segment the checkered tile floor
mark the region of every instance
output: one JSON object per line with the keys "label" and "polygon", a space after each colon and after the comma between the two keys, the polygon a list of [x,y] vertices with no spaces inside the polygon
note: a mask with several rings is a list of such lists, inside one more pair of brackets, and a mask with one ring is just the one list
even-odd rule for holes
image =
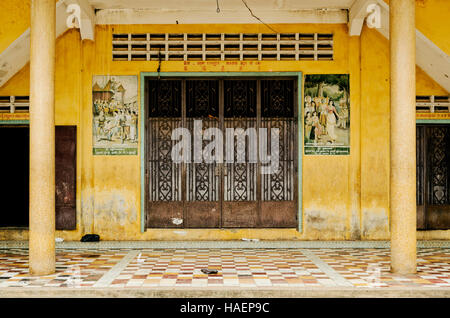
{"label": "checkered tile floor", "polygon": [[57,250],[56,261],[56,273],[52,275],[37,277],[29,275],[28,266],[28,251],[25,249],[9,249],[7,250],[0,250],[0,287],[90,287],[106,273],[112,269],[114,265],[124,257],[128,251],[122,250]]}
{"label": "checkered tile floor", "polygon": [[315,254],[328,264],[334,270],[356,287],[368,287],[372,286],[381,287],[450,287],[450,249],[422,249],[418,250],[417,264],[417,273],[413,275],[398,275],[390,273],[390,254],[389,250],[383,249],[341,249],[337,250],[316,250]]}
{"label": "checkered tile floor", "polygon": [[[174,287],[277,287],[368,287],[382,288],[397,287],[421,288],[438,287],[450,288],[450,249],[437,248],[418,249],[418,273],[413,275],[396,275],[389,272],[389,249],[353,249],[349,248],[337,249],[141,249],[57,249],[55,274],[41,277],[30,276],[28,272],[28,249],[14,249],[0,249],[0,287],[57,287],[80,288],[98,287],[127,288],[145,288],[169,286]],[[202,269],[217,270],[217,274],[203,274]]]}

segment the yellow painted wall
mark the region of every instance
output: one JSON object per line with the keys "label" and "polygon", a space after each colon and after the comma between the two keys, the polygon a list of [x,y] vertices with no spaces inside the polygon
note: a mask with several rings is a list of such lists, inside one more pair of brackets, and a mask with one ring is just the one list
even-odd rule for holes
{"label": "yellow painted wall", "polygon": [[[30,27],[30,14],[31,0],[2,0],[0,3],[0,53],[4,50],[20,36],[24,32]],[[58,0],[54,1],[58,3]]]}
{"label": "yellow painted wall", "polygon": [[361,232],[362,238],[370,239],[386,239],[390,236],[388,222],[389,216],[389,117],[390,102],[389,95],[390,86],[389,79],[389,60],[388,41],[377,31],[364,27],[361,37]]}
{"label": "yellow painted wall", "polygon": [[[143,234],[139,234],[140,222],[140,201],[139,190],[140,183],[139,156],[131,156],[126,158],[97,156],[93,157],[92,185],[94,196],[94,231],[106,239],[236,239],[248,237],[264,239],[349,239],[347,212],[350,202],[348,173],[352,156],[329,157],[309,156],[304,158],[303,176],[304,192],[304,211],[304,231],[301,235],[295,230],[262,229],[242,230],[148,230]],[[262,32],[267,31],[263,25],[230,26],[213,25],[205,26],[168,26],[102,26],[97,28],[95,56],[95,62],[92,70],[93,74],[137,74],[141,71],[154,72],[157,68],[157,62],[111,62],[111,41],[112,33],[143,32],[230,32]],[[302,25],[303,32],[334,32],[334,43],[346,43],[346,45],[335,45],[335,61],[271,62],[262,62],[258,65],[241,68],[237,65],[228,65],[224,61],[215,66],[207,65],[205,71],[220,71],[224,65],[224,71],[300,71],[304,73],[350,73],[347,28],[343,25]],[[184,71],[184,62],[163,62],[161,72]],[[295,25],[275,26],[281,32],[295,32],[299,27]],[[204,71],[203,66],[194,66],[188,71]],[[336,186],[334,191],[328,190],[330,181]],[[91,90],[85,90],[86,99],[90,98]],[[315,182],[318,178],[328,182]],[[336,169],[343,173],[336,174]],[[326,199],[323,193],[328,193]],[[90,116],[88,122],[92,121]]]}
{"label": "yellow painted wall", "polygon": [[[167,230],[149,229],[144,234],[140,232],[141,213],[140,206],[140,153],[136,156],[92,156],[92,105],[91,88],[93,75],[137,75],[141,72],[156,72],[158,62],[135,61],[131,62],[113,62],[111,55],[113,33],[168,32],[175,33],[188,32],[197,33],[268,32],[264,25],[253,24],[249,25],[140,25],[96,26],[95,42],[81,41],[77,30],[69,30],[57,40],[56,83],[56,124],[61,125],[77,125],[77,229],[73,231],[57,231],[57,236],[69,240],[79,240],[84,233],[98,233],[103,240],[222,240],[253,238],[271,240],[368,240],[389,239],[389,42],[375,30],[364,27],[361,37],[348,37],[346,25],[273,25],[280,32],[303,32],[334,33],[335,52],[333,61],[263,61],[256,65],[241,67],[220,62],[216,65],[206,65],[206,71],[228,71],[299,71],[305,74],[349,73],[351,84],[351,150],[349,156],[303,156],[303,233],[291,229],[201,229]],[[29,67],[28,65],[0,89],[0,95],[27,95],[29,91]],[[417,67],[417,95],[444,95],[448,93],[435,83],[421,70]],[[27,239],[27,231],[0,230],[0,239]],[[161,72],[184,71],[183,61],[162,62]],[[428,231],[427,233],[419,232],[418,238],[450,238],[450,231]],[[205,71],[201,66],[194,66],[188,71]]]}
{"label": "yellow painted wall", "polygon": [[[446,0],[415,0],[416,20],[416,28],[438,46],[442,50],[447,54],[450,54],[450,39],[448,35],[450,24],[449,15],[450,17],[450,1]],[[383,1],[389,4],[389,0],[385,0]]]}
{"label": "yellow painted wall", "polygon": [[11,0],[9,1],[1,1],[0,20],[2,22],[0,25],[0,53],[4,50],[17,38],[30,27],[30,1],[16,0]]}

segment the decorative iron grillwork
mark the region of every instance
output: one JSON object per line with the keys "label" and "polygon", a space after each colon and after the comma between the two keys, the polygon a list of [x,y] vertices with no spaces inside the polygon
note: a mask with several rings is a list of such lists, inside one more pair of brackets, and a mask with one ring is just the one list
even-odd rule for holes
{"label": "decorative iron grillwork", "polygon": [[257,80],[224,80],[224,92],[225,96],[224,105],[224,117],[256,117],[257,109],[256,101],[257,99],[256,93],[257,87]]}
{"label": "decorative iron grillwork", "polygon": [[189,118],[195,117],[199,118],[211,116],[218,117],[219,113],[219,84],[217,80],[186,80],[186,116]]}
{"label": "decorative iron grillwork", "polygon": [[[257,162],[251,162],[249,152],[250,148],[249,144],[250,136],[246,135],[246,130],[249,128],[256,128],[257,126],[256,118],[225,118],[225,128],[233,128],[235,132],[236,136],[233,140],[233,144],[229,147],[233,147],[233,153],[234,163],[225,163],[224,188],[224,201],[256,201],[257,176]],[[237,160],[242,156],[246,161],[242,163]],[[257,135],[255,135],[255,139],[253,142],[257,143]]]}
{"label": "decorative iron grillwork", "polygon": [[424,200],[425,196],[424,189],[424,174],[425,170],[424,161],[425,148],[424,142],[425,126],[418,126],[416,130],[416,143],[417,147],[416,154],[416,190],[417,188],[416,195],[416,199],[417,205],[424,205]]}
{"label": "decorative iron grillwork", "polygon": [[149,90],[149,109],[148,113],[149,117],[181,117],[181,81],[177,80],[148,80]]}
{"label": "decorative iron grillwork", "polygon": [[261,80],[262,99],[262,103],[261,108],[262,117],[293,117],[294,99],[294,80]]}
{"label": "decorative iron grillwork", "polygon": [[450,138],[450,128],[442,126],[438,126],[436,127],[430,127],[429,152],[431,168],[430,175],[430,180],[429,203],[433,205],[446,205],[450,204],[449,195],[449,164],[450,160],[449,156]]}
{"label": "decorative iron grillwork", "polygon": [[[295,106],[295,80],[284,79],[206,79],[150,80],[146,83],[149,95],[147,99],[149,105],[147,154],[148,162],[147,169],[149,190],[148,201],[174,202],[163,206],[167,213],[161,224],[169,226],[167,222],[182,215],[188,224],[201,224],[193,221],[203,217],[201,213],[224,213],[227,224],[239,225],[248,224],[259,227],[292,227],[295,222],[296,152],[297,124]],[[234,163],[226,162],[229,144],[224,145],[224,163],[196,163],[195,158],[202,154],[195,146],[195,139],[199,132],[193,130],[200,128],[193,124],[198,119],[202,120],[201,135],[209,128],[220,128],[224,134],[224,141],[227,141],[226,128],[233,128],[238,137],[233,138],[232,146]],[[176,142],[171,140],[172,129],[186,127],[191,133],[191,162],[187,163],[173,164],[170,151]],[[256,148],[260,147],[258,142],[259,128],[267,128],[267,147],[270,155],[279,157],[279,168],[276,173],[262,174],[260,168],[267,164],[260,161]],[[271,153],[271,132],[276,127],[279,131],[279,147]],[[276,201],[277,206],[284,207],[280,217],[274,209],[269,201]],[[156,204],[153,211],[150,203],[149,213],[161,213],[161,205]],[[202,151],[212,141],[202,140]],[[211,205],[207,202],[216,202],[223,200],[226,204]],[[261,221],[254,219],[259,212]],[[251,157],[250,146],[256,155]],[[244,209],[241,216],[238,209]],[[253,146],[248,145],[253,138]],[[245,160],[240,162],[241,154]],[[194,215],[198,208],[200,214]],[[256,220],[249,223],[248,218]],[[246,208],[251,215],[246,215]],[[184,201],[181,204],[173,201]]]}
{"label": "decorative iron grillwork", "polygon": [[181,120],[170,118],[151,118],[149,121],[149,147],[148,152],[149,156],[148,161],[150,201],[181,201],[181,165],[173,163],[171,156],[172,148],[176,142],[171,140],[171,136],[172,130],[181,127]]}
{"label": "decorative iron grillwork", "polygon": [[296,124],[293,119],[271,118],[262,118],[261,126],[268,129],[268,149],[271,149],[270,142],[271,129],[275,128],[279,128],[279,148],[278,153],[273,154],[279,156],[279,168],[277,173],[267,174],[262,175],[262,181],[261,185],[263,201],[288,201],[294,199],[294,175],[295,177],[294,165],[295,155],[294,150],[296,131]]}
{"label": "decorative iron grillwork", "polygon": [[171,156],[171,152],[175,142],[171,140],[172,131],[182,125],[181,116],[181,82],[176,80],[149,80],[147,83],[149,92],[148,97],[148,151],[149,197],[150,201],[181,201],[181,165],[173,163]]}
{"label": "decorative iron grillwork", "polygon": [[[217,163],[205,163],[207,162],[197,163],[192,163],[187,164],[186,179],[186,187],[187,201],[219,201],[219,185],[220,175],[216,173],[218,165]],[[202,118],[203,128],[205,130],[209,128],[219,128],[219,122],[215,119]],[[186,123],[189,130],[193,132],[192,137],[191,145],[194,145],[194,135],[199,132],[194,131],[194,120],[189,118]],[[202,140],[202,150],[210,142],[206,140]],[[198,155],[195,152],[194,146],[192,147],[191,159]]]}

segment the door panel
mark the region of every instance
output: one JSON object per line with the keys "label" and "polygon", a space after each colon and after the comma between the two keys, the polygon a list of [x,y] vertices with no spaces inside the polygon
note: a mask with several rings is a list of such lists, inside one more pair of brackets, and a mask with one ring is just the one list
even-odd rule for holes
{"label": "door panel", "polygon": [[290,201],[261,201],[261,227],[283,228],[296,227],[297,225],[297,221],[294,212],[296,209],[296,202],[292,200]]}
{"label": "door panel", "polygon": [[185,227],[183,216],[183,201],[154,201],[149,204],[150,209],[150,213],[148,213],[147,221],[147,227],[164,228],[181,228]]}
{"label": "door panel", "polygon": [[450,229],[450,208],[449,204],[444,206],[428,206],[427,208],[426,215],[427,229],[442,230]]}
{"label": "door panel", "polygon": [[205,201],[201,202],[197,201],[186,201],[185,204],[185,209],[187,218],[185,227],[190,228],[216,228],[220,227],[220,206],[219,202],[209,201]]}
{"label": "door panel", "polygon": [[428,177],[427,188],[427,201],[426,216],[427,228],[432,229],[446,229],[450,228],[450,197],[449,193],[450,187],[450,126],[431,126],[427,128],[427,172]]}
{"label": "door panel", "polygon": [[56,190],[55,205],[56,210],[55,219],[56,230],[72,230],[76,229],[76,126],[55,126],[55,186]]}
{"label": "door panel", "polygon": [[[258,139],[258,111],[260,99],[258,95],[258,80],[252,80],[240,79],[238,80],[224,80],[224,127],[226,136],[225,154],[227,159],[233,159],[233,162],[225,162],[223,170],[224,195],[223,212],[223,227],[247,228],[258,227],[258,212],[259,208],[258,201],[257,183],[258,179],[257,147]],[[227,129],[230,133],[226,133]]]}
{"label": "door panel", "polygon": [[256,201],[245,201],[239,202],[225,201],[223,204],[223,228],[251,228],[258,227],[260,222],[259,223],[258,202]]}
{"label": "door panel", "polygon": [[[191,228],[215,228],[220,227],[221,213],[221,184],[220,163],[196,162],[202,160],[202,151],[212,140],[203,140],[200,144],[202,149],[196,149],[195,144],[196,144],[195,135],[201,136],[208,129],[220,129],[219,110],[219,81],[206,79],[186,80],[186,127],[192,132],[191,139],[191,154],[192,162],[186,164],[186,191],[185,216],[187,220],[186,227]],[[201,120],[202,126],[195,126],[195,120]]]}
{"label": "door panel", "polygon": [[416,131],[416,181],[416,193],[417,215],[417,229],[426,229],[425,200],[425,162],[426,158],[425,153],[425,126],[417,126]]}
{"label": "door panel", "polygon": [[146,174],[146,221],[147,227],[166,228],[180,228],[184,227],[182,192],[182,166],[173,162],[171,158],[171,151],[176,142],[171,140],[171,134],[174,129],[182,127],[182,108],[181,81],[175,80],[151,80],[146,83],[147,93],[147,111],[148,117],[147,121]]}
{"label": "door panel", "polygon": [[270,137],[273,129],[277,129],[279,133],[279,146],[276,154],[279,158],[279,164],[278,171],[271,174],[265,174],[261,176],[261,194],[262,192],[260,227],[295,227],[297,224],[297,173],[296,169],[297,155],[297,130],[296,109],[294,101],[295,93],[295,82],[286,80],[265,80],[261,82],[262,98],[261,113],[262,111],[261,126],[267,129],[267,134],[269,142],[267,148],[271,149]]}

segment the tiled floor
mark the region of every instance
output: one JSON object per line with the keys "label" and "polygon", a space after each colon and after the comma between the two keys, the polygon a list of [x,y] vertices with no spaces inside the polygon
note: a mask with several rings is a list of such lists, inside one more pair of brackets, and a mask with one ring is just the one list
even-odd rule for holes
{"label": "tiled floor", "polygon": [[30,276],[28,269],[28,251],[25,249],[9,249],[7,250],[0,250],[0,287],[91,287],[106,273],[112,269],[114,265],[122,259],[128,252],[123,250],[58,250],[56,257],[56,273],[52,275],[38,277]]}
{"label": "tiled floor", "polygon": [[[112,283],[118,287],[184,286],[236,286],[247,287],[270,286],[321,286],[321,281],[332,284],[332,281],[298,250],[279,249],[273,250],[255,250],[234,249],[226,250],[190,249],[186,250],[161,250],[143,251],[128,265]],[[216,275],[206,275],[200,271],[205,268],[218,270]]]}
{"label": "tiled floor", "polygon": [[388,249],[342,249],[338,250],[316,250],[315,254],[328,264],[334,270],[356,287],[450,287],[450,249],[418,249],[417,265],[417,274],[411,275],[398,275],[390,273],[390,254]]}
{"label": "tiled floor", "polygon": [[[33,277],[28,274],[28,262],[27,249],[0,249],[0,287],[61,287],[78,288],[101,287],[109,288],[202,287],[248,287],[252,288],[267,287],[308,287],[317,288],[324,287],[385,288],[394,287],[419,288],[442,287],[450,288],[450,248],[426,248],[418,249],[418,274],[402,276],[389,273],[389,249],[336,248],[310,249],[252,249],[248,248],[214,249],[193,248],[185,249],[128,249],[124,248],[108,249],[57,249],[55,274],[41,277]],[[204,274],[200,269],[216,269],[218,274]]]}

